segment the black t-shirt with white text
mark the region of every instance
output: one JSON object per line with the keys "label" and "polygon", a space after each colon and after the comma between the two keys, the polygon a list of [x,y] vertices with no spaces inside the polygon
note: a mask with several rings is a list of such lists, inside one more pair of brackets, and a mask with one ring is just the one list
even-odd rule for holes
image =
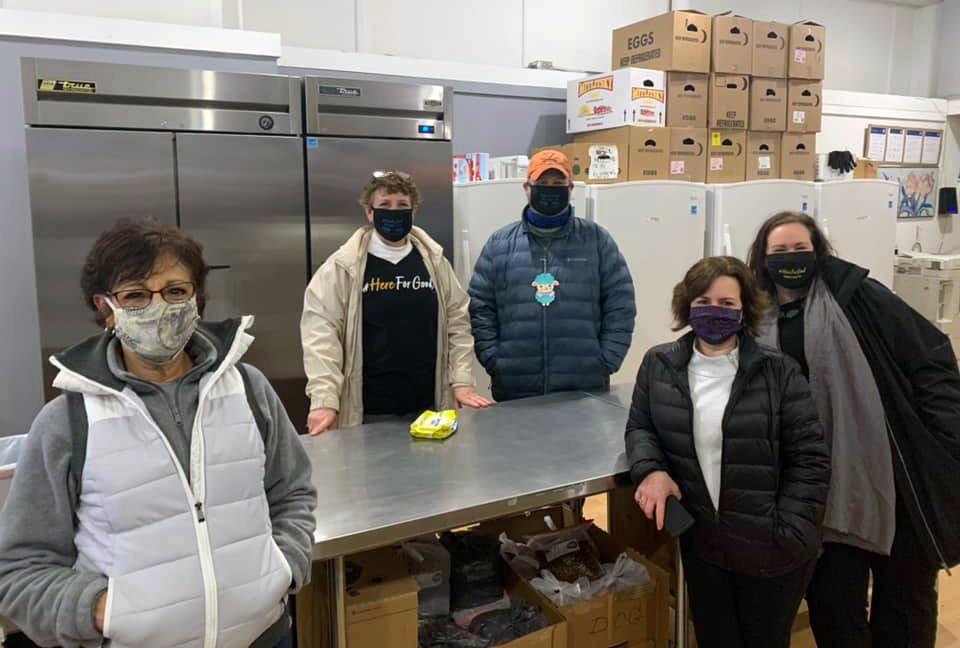
{"label": "black t-shirt with white text", "polygon": [[435,407],[438,305],[435,287],[420,253],[415,248],[397,265],[368,254],[363,287],[363,401],[365,415],[395,415],[416,413]]}

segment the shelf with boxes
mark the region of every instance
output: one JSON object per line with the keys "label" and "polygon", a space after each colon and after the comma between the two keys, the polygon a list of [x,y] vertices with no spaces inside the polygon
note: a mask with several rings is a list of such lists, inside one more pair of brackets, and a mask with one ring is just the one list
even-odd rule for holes
{"label": "shelf with boxes", "polygon": [[782,178],[813,181],[816,176],[816,133],[821,130],[824,61],[826,35],[824,26],[807,21],[792,25],[759,21],[729,13],[711,16],[695,11],[676,11],[613,30],[613,71],[569,82],[567,97],[567,131],[574,139],[566,149],[575,162],[579,179],[591,183],[651,180],[676,180],[713,183]]}

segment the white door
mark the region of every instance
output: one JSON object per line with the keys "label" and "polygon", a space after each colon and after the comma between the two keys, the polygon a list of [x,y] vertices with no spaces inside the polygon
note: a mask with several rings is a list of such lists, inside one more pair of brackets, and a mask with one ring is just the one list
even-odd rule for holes
{"label": "white door", "polygon": [[771,216],[782,211],[797,211],[814,215],[816,194],[814,183],[789,180],[767,180],[721,185],[710,185],[708,195],[707,254],[711,256],[728,255],[747,261],[749,250],[761,225]]}
{"label": "white door", "polygon": [[655,345],[675,339],[679,334],[672,331],[671,299],[673,289],[692,265],[704,255],[706,185],[681,182],[634,182],[614,185],[597,185],[590,188],[589,217],[610,232],[625,257],[633,279],[638,313],[631,347],[620,371],[612,377],[611,383],[634,383],[638,369],[647,350]]}
{"label": "white door", "polygon": [[894,273],[897,223],[896,214],[899,188],[897,183],[879,180],[853,180],[819,184],[819,194],[818,223],[834,247],[837,256],[868,269],[871,277],[892,289]]}
{"label": "white door", "polygon": [[[453,190],[454,232],[454,267],[456,275],[464,289],[468,289],[476,262],[490,236],[498,230],[520,219],[527,200],[523,186],[525,179],[504,179],[473,183],[455,184]],[[571,198],[575,214],[579,217],[586,217],[586,185],[576,182]],[[490,378],[474,357],[474,375],[478,391],[490,397]]]}

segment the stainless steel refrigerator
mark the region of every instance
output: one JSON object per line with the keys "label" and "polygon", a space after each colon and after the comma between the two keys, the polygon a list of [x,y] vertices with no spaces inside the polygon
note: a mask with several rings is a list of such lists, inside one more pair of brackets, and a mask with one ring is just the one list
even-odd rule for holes
{"label": "stainless steel refrigerator", "polygon": [[47,398],[56,395],[50,386],[53,374],[46,357],[98,331],[80,291],[80,274],[85,257],[96,237],[119,220],[150,218],[180,228],[204,245],[206,261],[213,266],[208,281],[209,300],[204,319],[213,320],[255,314],[254,344],[245,358],[263,371],[271,381],[299,428],[307,410],[298,327],[308,267],[300,79],[283,76],[238,74],[24,58],[22,65],[42,351]]}
{"label": "stainless steel refrigerator", "polygon": [[305,110],[305,142],[310,223],[312,268],[316,269],[366,221],[358,200],[363,187],[375,171],[399,170],[411,174],[424,199],[415,221],[442,245],[452,263],[453,255],[452,176],[452,89],[441,86],[423,85],[313,77],[305,77],[304,82]]}

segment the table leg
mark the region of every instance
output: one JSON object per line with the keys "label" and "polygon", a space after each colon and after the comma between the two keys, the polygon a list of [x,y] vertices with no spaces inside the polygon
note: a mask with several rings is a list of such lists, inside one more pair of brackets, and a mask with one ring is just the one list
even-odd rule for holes
{"label": "table leg", "polygon": [[675,545],[676,581],[676,611],[675,648],[687,648],[688,616],[688,610],[687,593],[683,562],[678,540]]}
{"label": "table leg", "polygon": [[334,560],[335,579],[334,594],[335,602],[336,644],[337,648],[347,648],[346,631],[346,618],[345,607],[346,585],[345,558],[342,555]]}

